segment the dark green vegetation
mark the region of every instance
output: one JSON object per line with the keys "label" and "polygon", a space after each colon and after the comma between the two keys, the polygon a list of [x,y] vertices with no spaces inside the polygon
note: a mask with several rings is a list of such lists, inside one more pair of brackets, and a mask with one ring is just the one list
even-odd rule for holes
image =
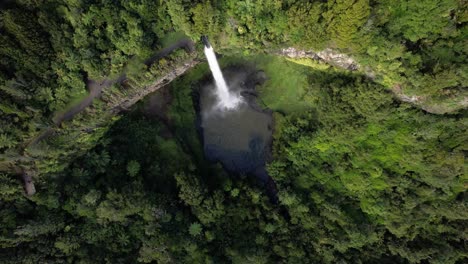
{"label": "dark green vegetation", "polygon": [[[467,2],[459,0],[302,1],[181,1],[23,1],[2,3],[0,22],[0,263],[131,263],[140,262],[177,263],[464,263],[467,257],[467,177],[465,156],[468,149],[468,122],[466,116],[466,73]],[[231,179],[219,166],[205,163],[196,128],[191,86],[207,73],[207,65],[201,65],[169,85],[172,101],[163,118],[151,117],[138,109],[118,119],[110,111],[126,98],[137,93],[181,63],[193,60],[194,56],[180,50],[146,68],[142,62],[184,34],[195,40],[205,33],[221,53],[245,56],[224,58],[224,66],[244,59],[254,63],[270,77],[259,90],[261,104],[275,111],[274,160],[267,168],[278,187],[279,205],[270,203],[263,190],[248,178]],[[357,72],[349,72],[310,62],[301,62],[314,67],[301,66],[280,58],[256,54],[276,51],[287,46],[318,50],[329,48],[352,56],[361,66]],[[101,80],[118,76],[126,68],[130,79],[125,85],[110,87],[93,106],[60,127],[54,127],[51,119],[87,94],[86,79]],[[34,171],[37,194],[25,197],[16,170]],[[415,107],[394,98],[391,92],[415,97]],[[53,127],[54,134],[36,144],[30,144],[48,127]],[[435,115],[425,111],[450,114]],[[375,76],[373,81],[364,74]]]}

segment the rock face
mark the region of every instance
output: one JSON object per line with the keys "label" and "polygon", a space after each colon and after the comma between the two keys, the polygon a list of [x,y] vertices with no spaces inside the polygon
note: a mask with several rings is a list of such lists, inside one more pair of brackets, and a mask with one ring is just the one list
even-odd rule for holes
{"label": "rock face", "polygon": [[292,58],[308,58],[316,60],[321,60],[328,63],[338,67],[344,68],[353,71],[357,70],[361,67],[356,61],[349,56],[345,54],[339,53],[329,48],[323,50],[318,52],[313,51],[309,50],[307,51],[303,50],[299,50],[292,47],[281,49],[280,55]]}
{"label": "rock face", "polygon": [[110,113],[114,115],[119,113],[121,111],[129,108],[147,95],[154,92],[160,88],[166,85],[174,80],[174,79],[183,74],[188,70],[192,68],[196,65],[202,61],[194,59],[186,62],[182,65],[175,68],[170,72],[164,76],[157,79],[154,83],[139,90],[138,93],[126,98],[123,98],[114,103],[114,105],[110,107]]}
{"label": "rock face", "polygon": [[[328,64],[348,70],[353,71],[359,71],[373,81],[378,74],[368,67],[363,67],[351,57],[329,48],[323,50],[318,52],[310,50],[301,50],[291,47],[287,47],[276,53],[278,55],[295,59],[305,58],[322,61]],[[397,83],[390,87],[389,88],[397,99],[403,102],[409,103],[420,108],[428,113],[441,114],[451,113],[468,107],[468,99],[467,92],[463,93],[458,99],[448,98],[444,101],[438,100],[432,100],[429,97],[420,95],[409,95],[404,93],[404,88],[401,84]]]}

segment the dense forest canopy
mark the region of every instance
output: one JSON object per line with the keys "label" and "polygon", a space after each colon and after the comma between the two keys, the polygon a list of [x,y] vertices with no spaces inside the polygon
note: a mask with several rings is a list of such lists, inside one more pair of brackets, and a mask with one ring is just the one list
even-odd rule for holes
{"label": "dense forest canopy", "polygon": [[[287,0],[168,0],[162,1],[140,0],[17,0],[0,3],[0,263],[410,263],[465,263],[468,257],[467,238],[467,168],[465,157],[468,150],[467,28],[468,2],[464,0],[343,0],[315,1]],[[221,65],[253,66],[265,73],[268,80],[257,88],[259,104],[273,111],[275,121],[272,160],[266,167],[277,186],[278,203],[269,200],[263,186],[247,175],[234,175],[205,160],[197,123],[195,87],[210,72],[203,60],[199,38],[205,34],[222,56]],[[144,100],[131,110],[126,109],[148,92],[165,85],[160,95],[165,104],[155,116],[147,112],[148,102]],[[33,179],[36,194],[23,191],[24,182]],[[336,58],[350,60],[353,67],[342,65]],[[289,56],[286,47],[300,55]],[[71,111],[77,111],[69,118],[62,118]]]}

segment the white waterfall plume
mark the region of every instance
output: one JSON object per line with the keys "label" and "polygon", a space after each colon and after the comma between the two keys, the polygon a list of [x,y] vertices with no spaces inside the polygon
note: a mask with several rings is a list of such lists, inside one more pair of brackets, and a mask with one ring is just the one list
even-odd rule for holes
{"label": "white waterfall plume", "polygon": [[216,88],[216,94],[219,100],[219,104],[220,108],[227,109],[233,109],[237,107],[242,100],[240,96],[230,92],[228,87],[225,81],[217,60],[216,56],[211,45],[205,44],[204,52],[209,64],[210,69],[215,80]]}

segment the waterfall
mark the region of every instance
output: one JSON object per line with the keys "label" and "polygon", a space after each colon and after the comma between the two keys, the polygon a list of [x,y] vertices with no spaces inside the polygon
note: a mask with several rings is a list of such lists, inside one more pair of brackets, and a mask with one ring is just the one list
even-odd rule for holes
{"label": "waterfall", "polygon": [[216,88],[216,94],[218,98],[220,108],[229,109],[234,109],[242,101],[239,95],[234,94],[230,92],[228,87],[225,81],[217,60],[216,56],[211,45],[207,42],[205,45],[204,52],[209,64],[210,69],[215,80]]}

